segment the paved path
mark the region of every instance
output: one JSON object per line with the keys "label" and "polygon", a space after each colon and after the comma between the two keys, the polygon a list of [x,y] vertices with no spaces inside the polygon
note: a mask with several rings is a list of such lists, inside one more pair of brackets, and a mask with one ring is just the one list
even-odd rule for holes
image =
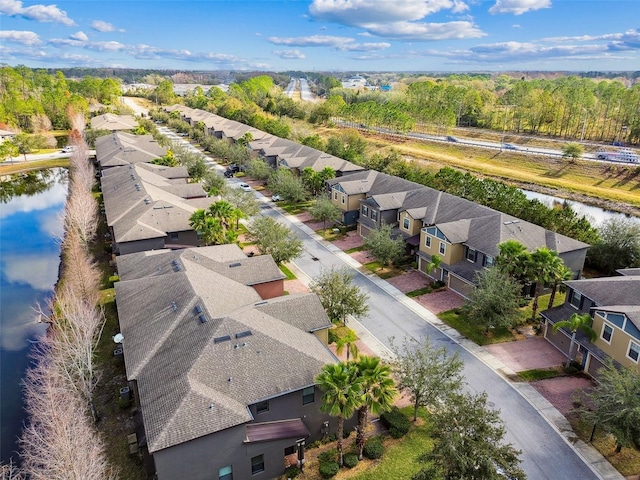
{"label": "paved path", "polygon": [[353,269],[355,283],[369,294],[370,314],[360,322],[351,321],[350,325],[371,350],[383,357],[393,356],[390,350],[392,336],[399,344],[405,336],[416,339],[429,336],[435,345],[444,345],[452,353],[457,352],[465,363],[465,373],[469,391],[487,391],[490,407],[501,409],[501,416],[507,427],[506,440],[522,451],[522,467],[530,480],[581,479],[619,479],[623,478],[596,450],[576,438],[567,420],[541,395],[527,383],[510,383],[506,377],[515,374],[482,348],[462,337],[458,332],[442,323],[436,316],[387,282],[372,274],[363,274],[359,263],[332,244],[323,240],[295,217],[283,214],[277,208],[264,208],[261,214],[271,216],[290,226],[304,243],[305,253],[294,262],[302,281],[314,278],[325,268],[348,266]]}

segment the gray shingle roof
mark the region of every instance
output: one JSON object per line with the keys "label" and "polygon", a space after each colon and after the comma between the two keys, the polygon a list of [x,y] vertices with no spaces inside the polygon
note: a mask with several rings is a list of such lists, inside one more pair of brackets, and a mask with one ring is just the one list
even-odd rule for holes
{"label": "gray shingle roof", "polygon": [[[136,379],[150,453],[165,448],[252,420],[247,405],[311,385],[322,366],[335,361],[335,356],[313,335],[297,326],[311,327],[330,324],[318,300],[310,300],[311,295],[288,296],[263,302],[255,290],[205,266],[206,260],[221,259],[228,261],[235,258],[234,250],[226,247],[219,253],[205,249],[192,249],[179,252],[153,253],[128,255],[118,260],[118,266],[130,273],[124,273],[122,278],[134,278],[116,283],[116,294],[128,379]],[[158,275],[154,269],[164,256],[168,263],[176,259],[182,267],[179,271],[170,270]],[[151,274],[142,278],[133,272],[137,268]],[[199,320],[196,305],[205,317],[204,323]],[[198,260],[192,257],[201,250],[205,250]],[[229,335],[229,340],[215,341]]]}
{"label": "gray shingle roof", "polygon": [[568,281],[563,283],[572,288],[595,302],[598,306],[615,305],[640,305],[640,276],[617,276]]}
{"label": "gray shingle roof", "polygon": [[91,128],[95,130],[127,130],[136,128],[138,124],[137,120],[131,115],[117,115],[110,113],[96,116],[91,119]]}
{"label": "gray shingle roof", "polygon": [[134,135],[123,132],[116,132],[112,134],[98,138],[95,143],[96,151],[96,159],[102,168],[126,165],[142,162],[150,162],[156,158],[166,155],[167,150],[156,142],[151,135]]}

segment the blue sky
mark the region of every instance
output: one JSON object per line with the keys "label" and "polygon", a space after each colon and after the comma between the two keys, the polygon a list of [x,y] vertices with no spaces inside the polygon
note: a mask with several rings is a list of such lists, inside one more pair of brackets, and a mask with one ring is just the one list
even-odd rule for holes
{"label": "blue sky", "polygon": [[162,68],[186,70],[355,71],[477,71],[546,70],[591,71],[640,70],[640,2],[633,0],[302,0],[223,1],[213,0],[186,1],[88,0],[46,2],[0,0],[0,61],[12,65],[24,64],[30,67],[101,67]]}

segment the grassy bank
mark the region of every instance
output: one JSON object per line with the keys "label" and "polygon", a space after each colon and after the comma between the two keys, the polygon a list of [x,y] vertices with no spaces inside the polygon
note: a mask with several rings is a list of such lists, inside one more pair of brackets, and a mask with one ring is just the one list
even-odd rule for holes
{"label": "grassy bank", "polygon": [[[634,214],[640,216],[640,167],[620,164],[607,164],[600,162],[583,160],[571,161],[562,158],[539,155],[532,155],[506,150],[502,152],[495,150],[450,143],[429,142],[395,136],[384,136],[367,132],[363,134],[368,140],[370,151],[383,151],[392,147],[402,153],[405,158],[434,172],[445,166],[457,168],[481,176],[499,179],[526,189],[551,190],[553,195],[572,199]],[[343,129],[323,127],[315,131],[325,139],[340,134]]]}
{"label": "grassy bank", "polygon": [[5,162],[0,165],[0,176],[24,173],[30,171],[40,170],[58,167],[69,167],[69,158],[64,158],[62,159],[56,159],[37,161],[32,161],[24,162],[26,161]]}

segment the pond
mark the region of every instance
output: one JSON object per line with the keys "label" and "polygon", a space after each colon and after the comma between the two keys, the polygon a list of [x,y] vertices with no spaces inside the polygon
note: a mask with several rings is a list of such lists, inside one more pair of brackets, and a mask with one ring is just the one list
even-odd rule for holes
{"label": "pond", "polygon": [[585,215],[594,226],[599,227],[602,223],[604,221],[611,218],[630,218],[640,222],[640,218],[613,211],[603,209],[599,207],[588,205],[584,203],[572,200],[568,200],[550,195],[526,190],[522,190],[522,191],[528,199],[536,199],[549,206],[553,205],[555,203],[561,203],[566,202],[580,215]]}
{"label": "pond", "polygon": [[67,193],[67,169],[53,169],[13,177],[1,183],[0,188],[2,205],[0,209],[0,303],[1,307],[0,324],[0,379],[2,387],[0,393],[0,424],[1,428],[0,447],[0,461],[6,464],[12,456],[16,463],[16,441],[26,417],[22,407],[21,380],[29,363],[29,353],[32,346],[45,331],[44,324],[37,323],[36,306],[45,305],[52,294],[58,278],[60,259],[60,241],[63,231],[62,216]]}

